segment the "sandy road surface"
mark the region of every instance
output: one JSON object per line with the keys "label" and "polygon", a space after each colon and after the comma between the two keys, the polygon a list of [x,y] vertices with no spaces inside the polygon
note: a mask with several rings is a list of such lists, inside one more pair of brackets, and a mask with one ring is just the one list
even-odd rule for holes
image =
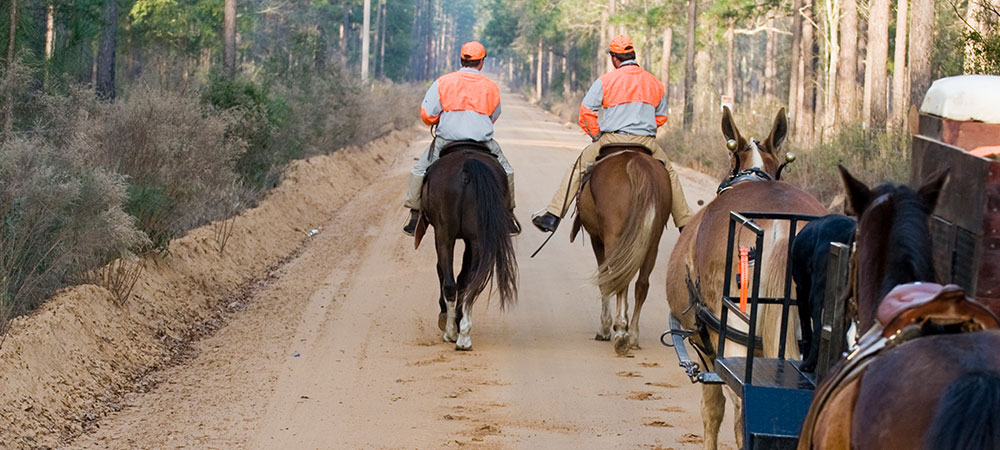
{"label": "sandy road surface", "polygon": [[[123,410],[99,422],[99,430],[75,440],[73,448],[432,448],[455,447],[510,448],[701,448],[700,389],[690,384],[657,337],[666,324],[667,307],[663,290],[667,258],[678,233],[672,228],[665,233],[651,291],[642,316],[641,347],[632,358],[617,357],[610,343],[593,341],[599,322],[598,290],[588,280],[596,267],[589,246],[568,243],[566,226],[536,259],[527,258],[544,236],[528,225],[530,212],[544,206],[558,179],[586,141],[581,133],[512,95],[507,95],[496,135],[517,170],[518,215],[526,230],[516,241],[521,274],[519,304],[504,314],[481,298],[474,311],[472,352],[455,352],[437,329],[437,285],[432,244],[415,251],[399,231],[405,215],[400,205],[411,160],[429,143],[426,136],[406,149],[392,171],[335,214],[298,257],[279,270],[268,284],[257,291],[249,307],[213,336],[197,343],[191,359],[153,375],[151,392],[127,395]],[[689,202],[712,197],[715,183],[694,172],[682,171]],[[732,429],[728,417],[721,437],[732,448]]]}

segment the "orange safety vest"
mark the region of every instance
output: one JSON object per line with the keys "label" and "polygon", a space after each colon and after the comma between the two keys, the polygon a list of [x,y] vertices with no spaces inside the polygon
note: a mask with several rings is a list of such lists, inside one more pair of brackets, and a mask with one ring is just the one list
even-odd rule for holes
{"label": "orange safety vest", "polygon": [[[500,94],[498,86],[482,74],[458,71],[441,76],[436,82],[442,110],[443,112],[458,111],[472,111],[490,117],[496,109],[500,102]],[[421,117],[425,124],[430,125],[438,123],[440,119],[440,114],[431,117],[422,105],[421,110]]]}
{"label": "orange safety vest", "polygon": [[[625,64],[616,69],[605,74],[600,77],[602,92],[602,105],[605,109],[629,103],[646,103],[656,108],[663,99],[664,89],[659,80],[653,75],[636,64]],[[583,130],[593,136],[597,136],[600,132],[596,113],[581,103],[579,118],[579,123]],[[655,120],[657,127],[661,126],[667,121],[667,117],[656,115]]]}

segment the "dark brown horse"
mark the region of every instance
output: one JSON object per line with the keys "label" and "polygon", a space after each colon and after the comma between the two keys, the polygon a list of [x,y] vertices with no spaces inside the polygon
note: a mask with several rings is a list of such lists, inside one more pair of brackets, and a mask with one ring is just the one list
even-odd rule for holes
{"label": "dark brown horse", "polygon": [[[787,125],[784,108],[777,114],[769,136],[762,143],[742,136],[734,123],[730,111],[725,108],[721,127],[731,146],[732,173],[720,188],[720,194],[693,217],[680,235],[670,258],[667,275],[667,297],[672,313],[686,330],[697,330],[706,324],[696,317],[698,310],[708,311],[716,318],[720,316],[722,292],[725,273],[726,248],[730,211],[822,215],[827,211],[814,197],[796,186],[777,180],[779,176],[779,149],[786,135]],[[784,221],[763,221],[756,221],[766,232],[762,259],[760,296],[783,297],[784,277],[788,247],[788,223]],[[726,406],[721,384],[702,384],[702,415],[704,427],[704,448],[713,450],[717,448],[718,433]],[[763,343],[764,356],[776,357],[779,349],[781,305],[761,305],[757,329]],[[718,334],[708,326],[703,338],[698,334],[691,336],[692,341],[706,354],[707,369],[712,371]],[[726,356],[746,356],[746,346],[726,342]],[[739,400],[734,397],[737,441],[742,438]],[[791,332],[787,334],[786,347],[793,355],[796,348],[795,333]],[[744,233],[738,239],[739,245],[754,246],[752,233]],[[731,327],[746,333],[749,329],[739,320],[730,322]],[[728,295],[736,295],[735,290]]]}
{"label": "dark brown horse", "polygon": [[[992,330],[958,333],[948,327],[938,328],[923,327],[923,337],[895,335],[892,343],[874,353],[866,353],[865,338],[853,358],[838,365],[819,388],[800,440],[800,449],[1000,449],[1000,331]],[[943,173],[916,190],[900,185],[886,184],[870,189],[841,168],[850,208],[859,215],[855,260],[857,309],[862,329],[867,330],[876,323],[876,312],[892,288],[909,283],[935,281],[928,222],[944,180]],[[885,327],[877,325],[872,332],[892,332],[891,323]]]}
{"label": "dark brown horse", "polygon": [[[517,267],[511,236],[514,226],[514,220],[508,206],[508,186],[503,169],[494,157],[473,144],[443,149],[441,158],[431,165],[426,175],[422,198],[422,214],[415,233],[415,247],[419,245],[428,225],[433,226],[438,261],[437,270],[440,283],[440,303],[439,325],[447,342],[455,342],[457,350],[471,349],[471,311],[474,301],[493,279],[497,285],[501,310],[515,301],[517,290]],[[456,282],[453,266],[455,241],[462,238],[465,246],[461,269]]]}
{"label": "dark brown horse", "polygon": [[[602,303],[601,326],[596,336],[597,341],[614,338],[614,348],[619,355],[626,355],[630,348],[637,347],[640,312],[648,293],[649,277],[655,263],[660,239],[671,210],[671,189],[669,177],[662,163],[649,156],[648,151],[632,147],[606,146],[601,151],[606,156],[595,165],[578,199],[578,215],[570,236],[572,242],[582,225],[590,235],[598,267],[596,280],[601,292]],[[638,272],[635,284],[635,304],[630,324],[628,318],[627,289]],[[616,316],[612,319],[611,296],[617,296]]]}

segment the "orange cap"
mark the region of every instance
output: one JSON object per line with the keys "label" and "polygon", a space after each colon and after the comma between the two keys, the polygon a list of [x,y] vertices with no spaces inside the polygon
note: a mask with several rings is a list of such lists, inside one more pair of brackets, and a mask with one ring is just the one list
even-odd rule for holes
{"label": "orange cap", "polygon": [[611,39],[609,47],[609,51],[612,53],[617,53],[621,54],[628,53],[634,51],[634,45],[631,39],[630,39],[624,35],[619,35]]}
{"label": "orange cap", "polygon": [[477,41],[470,41],[461,46],[461,58],[467,60],[478,60],[483,59],[486,55],[486,51],[483,45]]}

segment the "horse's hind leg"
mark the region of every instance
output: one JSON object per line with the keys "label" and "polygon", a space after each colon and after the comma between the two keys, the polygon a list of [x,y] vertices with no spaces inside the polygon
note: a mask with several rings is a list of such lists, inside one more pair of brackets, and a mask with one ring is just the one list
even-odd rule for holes
{"label": "horse's hind leg", "polygon": [[446,234],[436,229],[435,235],[436,247],[438,259],[437,263],[437,267],[441,289],[441,298],[445,305],[444,335],[443,339],[448,342],[453,342],[457,339],[456,320],[456,311],[458,294],[458,290],[454,280],[453,263],[454,240],[444,236]]}
{"label": "horse's hind leg", "polygon": [[[613,319],[612,306],[612,296],[601,293],[601,297],[602,307],[600,327],[595,337],[595,340],[602,341],[607,341],[611,340]],[[591,234],[591,241],[594,253],[599,267],[603,263],[605,257],[604,250],[604,243],[597,237]]]}
{"label": "horse's hind leg", "polygon": [[473,245],[466,241],[466,248],[463,257],[462,267],[458,277],[458,282],[460,302],[457,309],[459,315],[457,318],[458,336],[455,341],[457,350],[470,350],[472,346],[471,339],[471,314],[472,304],[475,299],[474,297],[469,298],[466,294],[468,287],[468,282],[472,275],[479,268],[476,262],[478,259],[478,249]]}
{"label": "horse's hind leg", "polygon": [[614,327],[613,342],[616,353],[620,356],[624,356],[628,354],[629,346],[628,338],[627,289],[617,293],[617,316],[614,323]]}
{"label": "horse's hind leg", "polygon": [[[635,303],[632,318],[628,330],[628,340],[629,348],[638,348],[639,329],[640,313],[649,290],[649,276],[655,264],[657,250],[654,246],[647,254],[642,267],[640,269],[635,285]],[[658,242],[657,238],[651,242]]]}

